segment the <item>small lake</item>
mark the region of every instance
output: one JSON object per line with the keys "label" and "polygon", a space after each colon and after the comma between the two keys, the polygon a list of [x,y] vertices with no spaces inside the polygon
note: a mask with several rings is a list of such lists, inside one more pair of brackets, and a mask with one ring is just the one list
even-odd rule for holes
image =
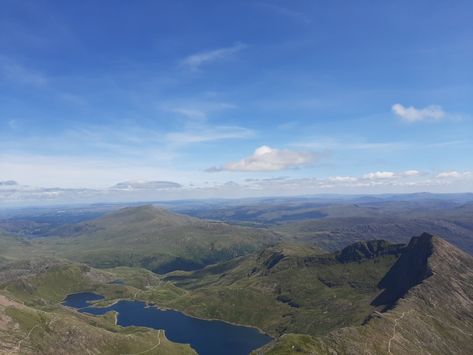
{"label": "small lake", "polygon": [[171,310],[163,310],[140,301],[122,300],[108,307],[92,307],[89,302],[103,299],[103,297],[94,293],[84,292],[67,296],[63,304],[75,308],[80,312],[96,315],[102,315],[111,311],[118,311],[117,324],[121,326],[140,326],[165,330],[166,337],[173,342],[190,344],[200,355],[245,355],[271,341],[271,337],[254,328],[234,325],[222,321],[204,320],[188,316],[180,312]]}

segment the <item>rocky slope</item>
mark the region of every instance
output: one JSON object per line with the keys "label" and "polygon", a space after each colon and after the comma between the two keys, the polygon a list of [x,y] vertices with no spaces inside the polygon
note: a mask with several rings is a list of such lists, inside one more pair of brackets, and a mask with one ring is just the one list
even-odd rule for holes
{"label": "rocky slope", "polygon": [[261,351],[270,354],[287,354],[295,352],[313,354],[473,354],[473,257],[440,238],[428,234],[424,234],[411,240],[404,253],[392,267],[378,285],[383,289],[371,303],[379,309],[374,312],[364,325],[339,329],[321,337],[290,334],[284,336]]}
{"label": "rocky slope", "polygon": [[[323,335],[334,329],[346,326],[362,324],[375,308],[370,302],[379,292],[378,283],[395,262],[404,249],[405,245],[395,245],[382,241],[370,241],[352,245],[337,253],[325,253],[319,249],[284,243],[269,247],[256,254],[226,263],[214,265],[194,272],[177,272],[166,275],[165,280],[187,291],[165,301],[164,305],[181,310],[199,317],[220,319],[248,325],[254,325],[275,336],[293,332],[315,335]],[[164,302],[156,297],[156,293],[149,292],[149,301]]]}

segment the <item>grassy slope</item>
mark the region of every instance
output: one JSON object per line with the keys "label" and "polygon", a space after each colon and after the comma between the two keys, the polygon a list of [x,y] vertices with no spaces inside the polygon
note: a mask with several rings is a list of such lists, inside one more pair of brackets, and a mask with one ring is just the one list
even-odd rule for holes
{"label": "grassy slope", "polygon": [[[257,326],[275,335],[284,333],[305,333],[318,336],[339,328],[362,323],[374,310],[369,304],[378,291],[376,284],[396,259],[393,255],[360,262],[333,263],[334,256],[317,257],[320,251],[298,246],[282,245],[256,257],[243,257],[193,272],[175,272],[165,280],[146,271],[125,267],[100,271],[77,265],[49,266],[46,273],[27,278],[29,269],[42,270],[40,266],[17,266],[6,283],[7,272],[0,273],[0,283],[7,295],[22,302],[34,312],[57,312],[62,309],[56,305],[67,293],[88,290],[96,290],[110,298],[140,298],[185,311],[190,314],[206,318],[216,318]],[[72,239],[41,240],[33,243],[7,236],[0,238],[0,266],[9,261],[4,258],[17,258],[23,255],[59,254],[80,260],[93,250],[103,252],[109,247],[113,262],[92,258],[89,262],[99,262],[99,266],[130,265],[143,265],[143,257],[151,252],[159,262],[167,262],[166,257],[190,260],[202,252],[201,245],[208,245],[206,251],[221,248],[234,251],[235,239],[222,238],[225,232],[232,233],[226,224],[200,221],[180,216],[166,216],[148,208],[141,208],[130,214],[129,210],[118,212],[126,214],[107,217],[99,223],[83,225],[80,231],[82,235]],[[447,279],[429,278],[430,289],[422,287],[409,302],[403,301],[393,310],[374,317],[367,326],[346,328],[318,338],[293,334],[286,334],[266,350],[273,353],[285,353],[293,350],[327,352],[332,348],[341,353],[356,353],[368,348],[373,352],[384,353],[396,319],[400,329],[392,343],[400,348],[421,350],[415,343],[415,338],[435,345],[431,352],[442,354],[438,350],[469,348],[464,343],[466,337],[471,338],[464,324],[472,324],[472,316],[468,309],[449,307],[465,301],[471,308],[471,264],[467,268],[463,267],[445,272],[460,278]],[[235,227],[244,242],[248,241],[248,232],[259,241],[261,231]],[[459,286],[460,298],[445,301],[445,295]],[[106,283],[117,279],[124,280],[127,285],[110,285]],[[378,231],[371,225],[363,227],[367,235]],[[139,258],[131,262],[127,244]],[[428,294],[441,283],[440,295]],[[209,240],[203,235],[210,230],[216,230]],[[342,223],[334,223],[330,228],[346,228]],[[402,324],[404,319],[416,326],[411,328]],[[121,259],[121,249],[125,249],[125,258]],[[273,265],[279,254],[284,256]],[[15,318],[3,311],[2,316]],[[199,247],[191,243],[199,239]],[[443,255],[444,260],[450,259],[451,255]],[[467,258],[458,256],[463,264]],[[436,304],[436,310],[432,310],[432,301]],[[19,315],[15,322],[21,324]],[[24,331],[30,328],[18,326]],[[215,245],[215,240],[224,244]],[[135,249],[142,242],[144,246]]]}
{"label": "grassy slope", "polygon": [[[425,236],[421,243],[425,249],[432,249],[425,264],[427,272],[422,282],[412,288],[390,308],[382,313],[375,313],[367,324],[362,326],[345,328],[334,331],[323,337],[314,337],[296,334],[287,334],[258,352],[270,354],[291,354],[295,352],[306,354],[358,354],[362,353],[385,354],[465,354],[473,353],[473,283],[473,257],[463,252],[441,239]],[[419,260],[424,259],[421,249],[411,244],[411,254],[409,262],[402,258],[397,262],[398,266],[404,264],[404,273],[397,274],[396,281],[402,283],[406,276],[416,272],[414,265],[419,266]]]}
{"label": "grassy slope", "polygon": [[[421,353],[426,350],[433,354],[461,353],[471,348],[471,329],[473,325],[473,294],[472,283],[473,258],[441,240],[433,238],[432,256],[428,258],[428,267],[434,274],[409,291],[408,295],[392,309],[382,313],[374,313],[370,302],[379,292],[376,285],[393,263],[399,263],[395,255],[385,255],[366,260],[352,261],[348,259],[358,257],[363,249],[351,248],[346,253],[322,255],[320,250],[285,244],[275,246],[255,256],[242,257],[192,272],[173,272],[165,279],[146,270],[124,267],[105,270],[96,270],[84,265],[55,260],[23,261],[0,267],[0,293],[15,301],[22,306],[0,306],[0,346],[6,351],[15,352],[21,340],[21,353],[28,353],[29,349],[39,349],[50,354],[52,349],[64,349],[65,353],[83,353],[83,345],[106,353],[116,353],[117,349],[133,352],[143,351],[156,345],[159,338],[163,345],[160,351],[172,353],[186,353],[192,351],[187,347],[167,342],[155,331],[115,327],[110,316],[99,318],[79,315],[57,304],[67,293],[90,290],[106,295],[108,299],[125,298],[138,298],[182,310],[190,314],[206,318],[216,318],[259,327],[275,335],[285,334],[263,350],[271,354],[310,353],[329,353],[333,350],[340,354],[357,354],[367,350],[373,353],[386,353],[390,339],[392,353]],[[125,285],[113,285],[108,282],[122,280]],[[359,326],[368,316],[372,317],[365,326]],[[422,260],[422,255],[414,254],[413,260]],[[415,269],[408,264],[408,275]],[[312,336],[293,333],[306,333]]]}
{"label": "grassy slope", "polygon": [[320,255],[320,250],[314,250],[306,247],[283,245],[274,247],[256,256],[247,257],[216,265],[194,272],[176,272],[168,275],[166,280],[181,288],[168,290],[168,294],[177,291],[170,297],[163,297],[161,289],[153,289],[140,293],[138,297],[161,305],[178,309],[197,317],[221,319],[237,323],[256,326],[274,335],[280,335],[287,332],[301,332],[311,334],[323,334],[338,327],[361,323],[374,309],[368,304],[378,291],[377,284],[396,259],[396,255],[389,255],[359,262],[342,263],[336,260],[336,254]]}
{"label": "grassy slope", "polygon": [[44,311],[20,305],[21,306],[11,306],[4,308],[0,307],[0,312],[8,321],[5,328],[0,328],[0,352],[24,354],[84,354],[88,353],[113,354],[131,354],[143,352],[153,349],[156,354],[192,354],[196,353],[188,346],[169,342],[162,331],[158,331],[140,328],[123,328],[113,325],[113,317],[102,317],[98,319],[60,308]]}
{"label": "grassy slope", "polygon": [[99,292],[110,298],[123,298],[132,297],[137,290],[132,286],[108,284],[108,282],[120,278],[127,281],[131,279],[140,287],[159,282],[145,270],[121,268],[116,272],[95,270],[87,266],[53,259],[41,259],[31,261],[20,261],[4,266],[0,270],[0,352],[27,354],[31,353],[56,354],[83,354],[88,352],[105,354],[136,353],[154,348],[154,353],[165,354],[193,354],[193,350],[188,346],[169,342],[162,331],[134,327],[124,328],[114,325],[114,317],[111,313],[103,317],[94,317],[82,314],[64,307],[60,304],[67,294],[87,290]]}
{"label": "grassy slope", "polygon": [[77,236],[69,238],[45,238],[34,242],[34,247],[44,253],[87,263],[95,267],[140,266],[160,273],[180,269],[196,269],[206,265],[250,253],[261,247],[278,239],[276,234],[266,230],[233,226],[219,222],[211,222],[174,214],[167,211],[149,206],[134,208],[127,208],[98,219],[75,226]]}
{"label": "grassy slope", "polygon": [[36,251],[31,242],[23,238],[14,236],[4,233],[0,232],[0,256],[1,260],[8,261],[14,260],[20,258],[27,256],[29,257],[33,255]]}

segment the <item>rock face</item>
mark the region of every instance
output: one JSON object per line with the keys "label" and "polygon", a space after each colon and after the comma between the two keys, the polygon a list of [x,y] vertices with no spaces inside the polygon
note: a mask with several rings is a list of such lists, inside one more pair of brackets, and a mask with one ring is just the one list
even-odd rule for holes
{"label": "rock face", "polygon": [[420,236],[412,238],[402,255],[381,280],[379,286],[384,290],[373,300],[372,304],[379,307],[362,326],[342,328],[322,337],[309,337],[301,335],[292,335],[282,338],[265,350],[270,354],[284,353],[284,349],[298,349],[299,353],[326,354],[440,354],[473,354],[473,256],[462,251],[439,237],[424,233]]}
{"label": "rock face", "polygon": [[371,241],[360,241],[350,245],[340,251],[336,257],[339,262],[346,263],[356,261],[360,261],[364,259],[372,259],[379,256],[386,255],[394,255],[398,256],[403,252],[405,248],[404,244],[392,244],[386,241],[382,240],[375,240]]}
{"label": "rock face", "polygon": [[270,270],[285,257],[284,253],[280,251],[264,250],[258,256],[258,260],[257,260],[266,270]]}
{"label": "rock face", "polygon": [[428,261],[433,252],[434,244],[434,237],[429,234],[425,233],[418,237],[413,237],[407,247],[404,253],[380,282],[378,286],[384,290],[371,304],[378,306],[383,305],[389,308],[400,298],[404,296],[407,291],[432,275],[432,271]]}

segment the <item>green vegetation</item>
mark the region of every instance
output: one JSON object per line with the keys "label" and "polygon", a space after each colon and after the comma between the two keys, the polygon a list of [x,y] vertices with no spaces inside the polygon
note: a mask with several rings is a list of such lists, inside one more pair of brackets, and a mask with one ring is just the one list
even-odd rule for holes
{"label": "green vegetation", "polygon": [[[374,312],[368,322],[361,326],[349,327],[335,330],[324,336],[318,337],[291,334],[285,335],[257,352],[271,354],[289,354],[294,352],[324,354],[358,354],[362,353],[383,354],[468,354],[473,352],[472,338],[473,318],[473,257],[463,252],[441,239],[425,234],[418,238],[414,238],[409,245],[406,252],[396,263],[390,271],[390,280],[395,280],[394,283],[386,285],[386,292],[391,292],[411,285],[402,298],[384,305],[388,308],[383,312]],[[413,286],[409,280],[412,275],[424,275],[423,279]]]}
{"label": "green vegetation", "polygon": [[123,328],[115,325],[115,316],[111,313],[101,317],[88,316],[67,308],[60,304],[67,294],[87,290],[94,291],[106,295],[108,299],[131,298],[137,290],[132,286],[109,284],[110,280],[114,280],[119,276],[126,280],[133,275],[143,287],[150,281],[156,281],[147,270],[120,268],[116,272],[95,270],[86,265],[51,259],[37,259],[30,261],[22,261],[6,264],[0,270],[0,353],[45,354],[61,353],[68,354],[82,354],[90,352],[105,354],[132,354],[154,349],[154,353],[165,354],[191,354],[195,353],[188,345],[176,344],[167,340],[163,331],[132,327]]}
{"label": "green vegetation", "polygon": [[[119,266],[142,267],[160,273],[176,270],[190,270],[251,253],[264,246],[270,244],[279,239],[278,235],[266,230],[234,226],[219,222],[202,221],[191,217],[177,215],[161,209],[150,206],[124,209],[93,221],[81,223],[75,227],[76,236],[37,239],[31,242],[35,253],[63,258],[86,263],[94,267],[107,268]],[[24,248],[23,253],[33,252]]]}
{"label": "green vegetation", "polygon": [[172,343],[165,338],[164,332],[140,328],[124,328],[114,325],[109,317],[91,317],[69,310],[58,308],[47,311],[43,311],[18,304],[4,308],[4,317],[8,317],[8,326],[0,330],[0,352],[31,354],[51,354],[55,353],[74,354],[83,354],[91,351],[96,353],[107,354],[133,354],[153,349],[160,354],[194,354],[195,352],[187,345]]}
{"label": "green vegetation", "polygon": [[473,225],[471,217],[473,213],[473,205],[470,195],[460,196],[445,196],[426,194],[415,194],[411,195],[385,196],[362,196],[325,198],[321,197],[268,199],[232,205],[228,204],[211,206],[181,207],[184,212],[197,217],[221,220],[229,223],[250,224],[272,229],[284,235],[286,241],[319,246],[325,250],[334,251],[360,240],[382,239],[395,243],[408,242],[411,237],[426,232],[435,235],[439,235],[463,250],[473,253],[473,243],[471,237],[473,233]]}
{"label": "green vegetation", "polygon": [[[353,239],[363,230],[368,235],[375,234],[388,219],[359,220],[348,225],[348,218],[298,222],[278,227],[285,239],[267,230],[236,226],[177,215],[150,206],[121,210],[96,220],[66,227],[76,235],[69,237],[50,237],[32,240],[4,234],[0,236],[0,352],[19,353],[52,353],[54,348],[69,353],[100,352],[105,354],[141,352],[179,354],[193,353],[189,346],[174,344],[166,340],[163,332],[138,328],[124,328],[116,326],[113,312],[99,318],[80,314],[61,305],[61,301],[70,293],[86,291],[98,292],[106,297],[96,304],[105,305],[119,299],[136,299],[179,310],[194,316],[256,326],[277,338],[258,352],[271,354],[318,353],[356,354],[366,352],[380,354],[413,353],[452,354],[470,350],[473,324],[473,258],[446,242],[427,234],[412,239],[408,246],[377,240],[354,243],[337,252],[328,253],[310,244],[315,241],[329,249]],[[398,230],[398,224],[386,224],[387,234]],[[158,274],[152,271],[172,271],[166,274]]]}
{"label": "green vegetation", "polygon": [[[395,261],[399,252],[356,261],[344,262],[337,260],[339,253],[321,255],[319,250],[284,244],[272,247],[255,256],[251,256],[212,266],[193,272],[173,272],[164,279],[187,291],[185,292],[173,292],[173,296],[167,299],[162,297],[161,291],[150,290],[139,294],[139,297],[161,305],[177,309],[198,317],[221,319],[237,323],[256,326],[277,337],[285,332],[296,332],[316,335],[324,334],[333,329],[354,324],[361,324],[373,310],[370,301],[378,292],[377,284]],[[385,244],[386,251],[391,245]]]}

